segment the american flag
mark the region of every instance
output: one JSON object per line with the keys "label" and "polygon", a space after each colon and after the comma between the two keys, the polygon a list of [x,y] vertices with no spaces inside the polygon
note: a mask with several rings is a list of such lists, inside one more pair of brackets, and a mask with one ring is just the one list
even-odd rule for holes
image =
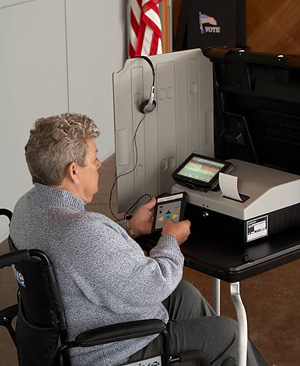
{"label": "american flag", "polygon": [[161,21],[159,13],[158,3],[164,0],[131,0],[130,19],[130,26],[129,55],[131,58],[142,55],[148,56],[149,55],[162,54],[162,40]]}
{"label": "american flag", "polygon": [[217,25],[217,23],[216,19],[212,17],[205,14],[200,13],[200,22],[203,24],[207,23],[212,25],[215,26]]}

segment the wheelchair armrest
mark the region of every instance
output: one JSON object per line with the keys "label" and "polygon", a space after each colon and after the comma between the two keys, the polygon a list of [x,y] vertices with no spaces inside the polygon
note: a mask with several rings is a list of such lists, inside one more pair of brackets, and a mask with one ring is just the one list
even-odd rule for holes
{"label": "wheelchair armrest", "polygon": [[147,320],[135,321],[116,324],[111,325],[93,329],[80,333],[75,339],[75,346],[83,347],[87,347],[97,345],[129,339],[147,336],[150,335],[163,333],[165,331],[166,327],[165,323],[160,320],[156,319],[149,319]]}
{"label": "wheelchair armrest", "polygon": [[22,261],[25,261],[30,259],[30,254],[28,250],[26,249],[22,250],[19,250],[15,252],[7,253],[3,255],[0,256],[0,269],[6,267],[6,266],[10,266],[14,264],[16,264]]}
{"label": "wheelchair armrest", "polygon": [[166,329],[165,323],[157,319],[148,319],[146,320],[127,322],[96,328],[80,333],[75,339],[75,341],[65,343],[58,347],[55,354],[54,365],[60,365],[60,357],[63,352],[70,348],[81,347],[90,347],[103,344],[119,341],[135,338],[156,334],[164,333]]}

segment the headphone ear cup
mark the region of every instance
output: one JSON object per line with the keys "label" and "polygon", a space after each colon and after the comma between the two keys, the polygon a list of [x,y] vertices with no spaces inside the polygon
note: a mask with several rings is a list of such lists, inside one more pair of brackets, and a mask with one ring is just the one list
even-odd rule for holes
{"label": "headphone ear cup", "polygon": [[146,113],[148,112],[145,112],[145,108],[149,101],[150,100],[146,100],[141,103],[143,104],[141,104],[139,109],[141,113],[145,114]]}
{"label": "headphone ear cup", "polygon": [[151,103],[150,99],[143,101],[141,105],[140,106],[140,112],[144,114],[150,113],[151,112],[155,109],[156,105],[156,101],[154,99]]}

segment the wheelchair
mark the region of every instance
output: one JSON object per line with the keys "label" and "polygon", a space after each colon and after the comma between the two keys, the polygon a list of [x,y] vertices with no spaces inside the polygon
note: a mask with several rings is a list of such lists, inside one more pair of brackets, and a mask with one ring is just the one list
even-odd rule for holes
{"label": "wheelchair", "polygon": [[[40,250],[35,249],[23,250],[17,250],[9,236],[8,240],[10,252],[0,256],[0,269],[12,265],[18,286],[18,303],[0,311],[0,325],[6,327],[17,349],[19,366],[71,366],[69,350],[76,347],[90,347],[141,337],[157,334],[161,334],[164,341],[163,354],[152,358],[128,364],[126,366],[164,366],[191,361],[196,361],[199,366],[209,366],[210,362],[206,354],[198,350],[186,351],[176,355],[170,355],[168,334],[165,323],[157,319],[142,320],[111,325],[88,330],[78,334],[74,340],[68,340],[66,323],[63,306],[55,276],[55,272],[50,260],[46,254]],[[10,220],[12,216],[11,211],[4,209],[0,209],[0,215],[5,215]],[[225,361],[222,366],[234,366]],[[17,316],[15,328],[13,324],[13,320]]]}

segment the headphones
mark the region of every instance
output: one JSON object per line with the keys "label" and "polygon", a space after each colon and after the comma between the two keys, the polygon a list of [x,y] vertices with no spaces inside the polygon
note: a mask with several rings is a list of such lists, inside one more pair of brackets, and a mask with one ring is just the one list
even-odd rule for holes
{"label": "headphones", "polygon": [[155,80],[155,74],[154,67],[152,63],[148,57],[144,56],[138,56],[139,58],[143,58],[150,66],[152,71],[153,79],[150,94],[150,98],[142,102],[142,103],[139,108],[140,112],[144,114],[146,114],[152,112],[156,107],[156,101],[154,100]]}

